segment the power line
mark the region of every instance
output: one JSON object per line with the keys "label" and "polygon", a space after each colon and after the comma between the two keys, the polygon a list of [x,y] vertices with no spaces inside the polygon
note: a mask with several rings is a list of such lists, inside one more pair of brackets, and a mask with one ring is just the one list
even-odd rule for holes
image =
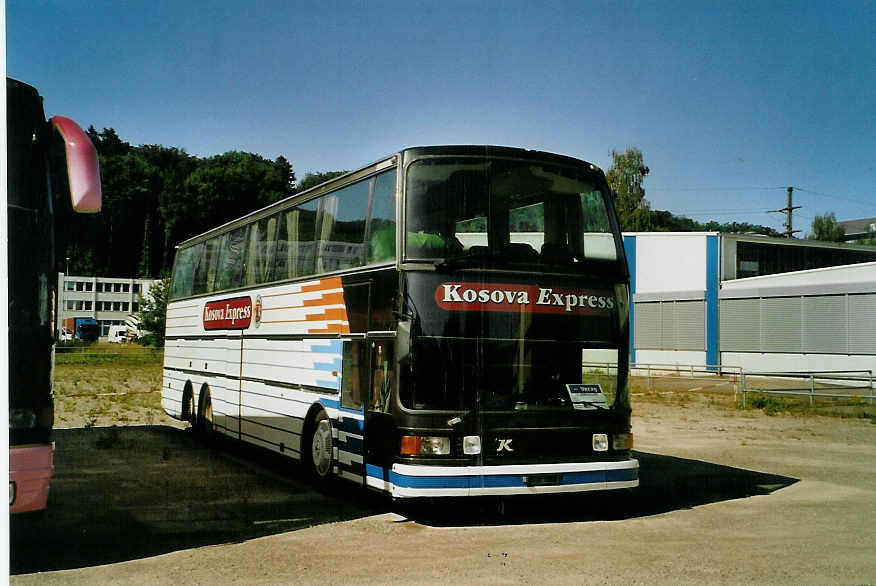
{"label": "power line", "polygon": [[875,206],[873,202],[866,202],[859,200],[842,196],[833,195],[797,187],[796,189],[803,192],[824,197],[828,197],[838,199],[865,206],[871,207]]}
{"label": "power line", "polygon": [[647,186],[645,191],[768,191],[773,190],[786,189],[786,186],[768,187],[683,187],[679,188],[669,187],[661,187]]}

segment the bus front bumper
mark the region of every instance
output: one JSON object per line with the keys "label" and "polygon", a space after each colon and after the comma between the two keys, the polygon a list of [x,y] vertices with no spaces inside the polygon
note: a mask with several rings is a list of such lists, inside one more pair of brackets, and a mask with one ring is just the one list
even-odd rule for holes
{"label": "bus front bumper", "polygon": [[53,461],[53,452],[54,448],[52,444],[30,446],[10,447],[9,458],[10,513],[19,513],[35,511],[46,508],[50,482],[54,472]]}
{"label": "bus front bumper", "polygon": [[368,486],[386,491],[398,498],[520,495],[593,491],[633,488],[639,485],[637,459],[621,461],[578,463],[461,467],[395,464],[389,469],[368,465]]}

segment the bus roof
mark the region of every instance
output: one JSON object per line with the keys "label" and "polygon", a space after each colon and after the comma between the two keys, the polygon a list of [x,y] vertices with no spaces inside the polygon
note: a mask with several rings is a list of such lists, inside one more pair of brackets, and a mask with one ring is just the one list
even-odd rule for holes
{"label": "bus roof", "polygon": [[289,201],[304,202],[378,172],[397,164],[400,159],[405,165],[413,159],[424,156],[482,156],[536,160],[562,165],[587,166],[593,171],[603,173],[600,168],[586,161],[565,155],[516,147],[489,145],[435,145],[427,146],[408,147],[398,152],[381,158],[370,164],[339,176],[299,193],[294,194],[288,197],[185,240],[176,246],[180,248],[204,240],[216,234],[221,233],[238,224],[243,224],[255,219],[272,214],[275,210],[284,207]]}

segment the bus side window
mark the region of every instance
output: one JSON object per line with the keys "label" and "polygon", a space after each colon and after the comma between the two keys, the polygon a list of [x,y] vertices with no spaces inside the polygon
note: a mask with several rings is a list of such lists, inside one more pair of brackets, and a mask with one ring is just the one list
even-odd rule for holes
{"label": "bus side window", "polygon": [[[181,250],[178,254],[174,270],[172,290],[170,297],[174,299],[190,296],[192,293],[192,280],[197,256],[202,250],[202,245],[196,245],[196,246]],[[100,286],[101,282],[96,285]]]}
{"label": "bus side window", "polygon": [[369,230],[368,264],[378,263],[394,259],[396,254],[395,190],[396,172],[390,171],[375,177],[374,198],[371,215]]}
{"label": "bus side window", "polygon": [[236,288],[240,286],[241,276],[245,258],[246,236],[247,227],[243,226],[225,234],[221,238],[221,242],[216,289],[221,290]]}
{"label": "bus side window", "polygon": [[356,340],[348,340],[343,342],[342,379],[341,390],[341,406],[348,409],[361,410],[363,405],[364,392],[367,388],[367,346],[365,340],[358,339]]}

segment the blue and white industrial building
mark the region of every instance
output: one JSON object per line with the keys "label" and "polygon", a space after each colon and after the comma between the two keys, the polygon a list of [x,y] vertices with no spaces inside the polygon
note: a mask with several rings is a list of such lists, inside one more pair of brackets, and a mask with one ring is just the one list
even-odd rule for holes
{"label": "blue and white industrial building", "polygon": [[741,367],[747,370],[795,371],[876,369],[876,249],[869,247],[710,232],[674,233],[624,233],[624,244],[631,274],[631,361],[637,364],[690,365],[711,367]]}

